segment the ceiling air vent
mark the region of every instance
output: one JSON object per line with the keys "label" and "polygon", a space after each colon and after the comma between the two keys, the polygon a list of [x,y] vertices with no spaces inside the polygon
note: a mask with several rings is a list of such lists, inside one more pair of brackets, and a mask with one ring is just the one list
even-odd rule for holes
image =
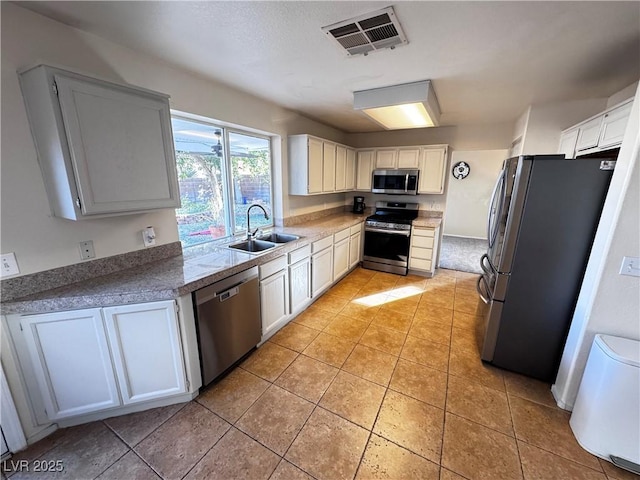
{"label": "ceiling air vent", "polygon": [[336,41],[342,49],[346,50],[349,56],[362,54],[366,55],[370,52],[409,43],[395,15],[392,6],[387,8],[327,26],[322,28],[329,38]]}

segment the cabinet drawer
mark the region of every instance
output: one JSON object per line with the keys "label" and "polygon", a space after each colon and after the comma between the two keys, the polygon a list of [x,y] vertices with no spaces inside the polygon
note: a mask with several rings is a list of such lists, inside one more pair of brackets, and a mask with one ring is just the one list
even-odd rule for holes
{"label": "cabinet drawer", "polygon": [[409,268],[413,269],[431,271],[431,260],[420,259],[414,258],[410,258],[409,264]]}
{"label": "cabinet drawer", "polygon": [[310,256],[311,252],[311,245],[306,245],[289,253],[289,264],[293,264],[305,258],[306,257]]}
{"label": "cabinet drawer", "polygon": [[353,235],[361,232],[362,230],[362,223],[360,223],[351,227],[350,228],[350,235]]}
{"label": "cabinet drawer", "polygon": [[284,255],[280,257],[266,263],[262,265],[260,265],[259,270],[260,280],[264,279],[274,274],[283,269],[287,268],[288,264],[287,261],[287,257]]}
{"label": "cabinet drawer", "polygon": [[424,236],[414,236],[412,243],[412,247],[429,248],[429,249],[433,248],[434,241],[434,237]]}
{"label": "cabinet drawer", "polygon": [[426,259],[431,260],[433,254],[433,250],[429,248],[419,248],[413,247],[411,248],[410,257],[413,258]]}
{"label": "cabinet drawer", "polygon": [[329,247],[332,246],[333,242],[333,236],[329,236],[322,239],[312,243],[312,253],[316,253]]}
{"label": "cabinet drawer", "polygon": [[414,228],[412,233],[414,237],[434,237],[435,235],[435,231],[434,229],[426,228]]}
{"label": "cabinet drawer", "polygon": [[350,236],[350,227],[335,233],[334,236],[334,242],[336,243]]}

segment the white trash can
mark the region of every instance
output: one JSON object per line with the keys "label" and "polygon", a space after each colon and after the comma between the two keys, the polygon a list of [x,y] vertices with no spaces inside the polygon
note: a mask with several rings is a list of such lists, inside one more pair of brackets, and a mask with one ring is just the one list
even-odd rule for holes
{"label": "white trash can", "polygon": [[570,425],[579,444],[587,451],[629,470],[640,473],[640,342],[624,338],[597,334],[593,343],[570,420]]}

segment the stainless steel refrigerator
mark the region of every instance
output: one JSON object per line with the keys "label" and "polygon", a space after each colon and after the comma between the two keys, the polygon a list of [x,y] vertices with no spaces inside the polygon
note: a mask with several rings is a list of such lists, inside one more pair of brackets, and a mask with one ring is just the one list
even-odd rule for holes
{"label": "stainless steel refrigerator", "polygon": [[481,353],[482,359],[497,366],[549,382],[553,381],[555,377],[609,185],[615,161],[591,158],[579,159],[564,159],[564,155],[535,155],[506,159],[495,187],[489,211],[488,232],[489,247],[481,262],[483,274],[478,281],[478,293],[490,306],[486,318],[485,335]]}

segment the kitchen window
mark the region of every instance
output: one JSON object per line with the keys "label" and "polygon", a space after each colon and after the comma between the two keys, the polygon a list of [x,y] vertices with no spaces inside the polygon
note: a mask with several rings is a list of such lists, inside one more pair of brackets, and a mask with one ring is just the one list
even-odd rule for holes
{"label": "kitchen window", "polygon": [[[271,214],[272,210],[271,142],[269,137],[245,131],[223,127],[214,123],[172,116],[172,125],[182,207],[176,210],[180,242],[186,247],[246,231],[246,211],[251,204],[259,203]],[[273,214],[268,221],[258,208],[251,211],[251,227],[272,226]]]}

